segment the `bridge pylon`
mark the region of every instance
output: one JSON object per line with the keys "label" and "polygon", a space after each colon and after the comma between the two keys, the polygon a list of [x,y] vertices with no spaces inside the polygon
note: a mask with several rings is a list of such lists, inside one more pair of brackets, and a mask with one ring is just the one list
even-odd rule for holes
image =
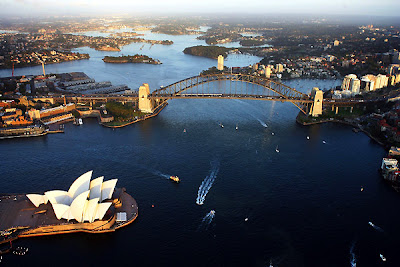
{"label": "bridge pylon", "polygon": [[139,110],[146,113],[153,113],[154,108],[154,104],[152,99],[149,98],[150,92],[149,85],[146,83],[143,84],[143,85],[139,87]]}
{"label": "bridge pylon", "polygon": [[312,104],[309,114],[313,116],[311,117],[317,117],[322,114],[323,95],[323,91],[316,87],[314,87],[311,93],[311,99],[312,97],[314,101]]}

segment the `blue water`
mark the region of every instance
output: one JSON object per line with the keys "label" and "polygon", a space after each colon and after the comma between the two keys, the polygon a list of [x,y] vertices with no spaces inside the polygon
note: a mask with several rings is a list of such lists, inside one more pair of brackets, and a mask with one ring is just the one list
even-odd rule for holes
{"label": "blue water", "polygon": [[[124,187],[138,201],[139,217],[134,223],[113,233],[100,235],[76,234],[21,239],[14,245],[29,247],[29,253],[22,257],[11,254],[3,256],[3,263],[7,266],[45,265],[70,266],[77,263],[91,266],[117,264],[144,266],[268,266],[271,259],[274,266],[350,266],[353,254],[359,266],[379,266],[383,263],[378,255],[382,253],[387,259],[386,266],[399,266],[398,243],[400,237],[398,208],[400,200],[399,195],[382,181],[377,171],[382,157],[386,152],[362,133],[354,133],[348,126],[328,124],[305,127],[296,124],[297,108],[289,103],[261,101],[208,99],[204,100],[171,100],[168,105],[156,118],[118,129],[102,128],[95,119],[85,119],[83,126],[65,125],[65,133],[36,138],[1,141],[0,146],[0,193],[35,192],[56,189],[66,190],[76,177],[89,170],[94,170],[94,177],[104,175],[106,179],[119,178],[117,186]],[[153,46],[152,50],[160,56],[170,49],[171,55],[175,50],[176,62],[166,63],[171,67],[158,72],[146,65],[103,66],[95,56],[87,61],[66,63],[48,66],[63,72],[75,70],[85,72],[97,79],[103,78],[124,82],[124,75],[118,76],[118,70],[137,73],[130,75],[132,81],[145,80],[156,85],[178,80],[192,74],[203,66],[215,64],[212,60],[177,54],[178,48]],[[326,88],[337,85],[341,81],[293,80],[285,83],[307,93],[315,86]],[[218,171],[202,205],[196,205],[200,185],[211,173],[216,163]],[[198,229],[209,210],[215,210],[216,214],[209,226]],[[165,178],[169,175],[180,176],[181,183],[176,184]],[[369,225],[370,221],[382,228],[383,232],[376,231]],[[25,68],[26,72],[36,72],[35,68]],[[103,52],[91,51],[94,56]],[[274,152],[278,144],[280,153]],[[260,121],[269,126],[264,128]]]}

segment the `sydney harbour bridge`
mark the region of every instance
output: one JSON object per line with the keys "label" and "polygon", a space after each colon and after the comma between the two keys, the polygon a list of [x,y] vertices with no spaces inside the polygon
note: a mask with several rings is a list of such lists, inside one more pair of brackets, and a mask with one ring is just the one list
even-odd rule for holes
{"label": "sydney harbour bridge", "polygon": [[140,110],[151,113],[159,104],[169,99],[241,99],[273,101],[289,102],[297,107],[303,114],[317,116],[321,114],[323,105],[344,106],[353,106],[362,101],[354,99],[338,100],[324,100],[322,91],[317,89],[312,91],[311,95],[308,95],[277,81],[265,77],[243,74],[224,73],[220,74],[201,75],[190,77],[158,89],[151,92],[149,87],[146,83],[140,86],[138,93],[133,95],[89,95],[82,97],[66,97],[72,100],[86,101],[97,100],[103,100],[107,101],[111,100],[122,101],[138,101]]}

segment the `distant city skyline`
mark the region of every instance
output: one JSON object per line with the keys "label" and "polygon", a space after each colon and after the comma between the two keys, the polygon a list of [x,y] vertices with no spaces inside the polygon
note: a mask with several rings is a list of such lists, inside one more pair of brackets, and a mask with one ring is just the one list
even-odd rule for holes
{"label": "distant city skyline", "polygon": [[230,13],[261,14],[282,13],[301,14],[330,15],[334,14],[343,15],[386,16],[399,16],[398,9],[398,2],[394,0],[383,0],[378,2],[371,0],[330,1],[330,2],[314,0],[304,0],[300,2],[295,0],[277,1],[255,1],[245,2],[237,0],[223,1],[202,0],[194,3],[186,0],[175,0],[163,1],[159,0],[147,1],[139,1],[119,0],[115,1],[103,0],[2,0],[0,3],[0,15],[3,17],[13,15],[29,16],[36,15],[92,15],[123,14],[154,13],[167,15],[172,13],[177,14],[181,13],[185,14],[208,13]]}

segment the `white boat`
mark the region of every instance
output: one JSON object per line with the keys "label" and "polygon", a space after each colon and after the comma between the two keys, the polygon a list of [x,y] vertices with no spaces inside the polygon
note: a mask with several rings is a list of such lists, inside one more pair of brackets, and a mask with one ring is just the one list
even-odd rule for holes
{"label": "white boat", "polygon": [[215,214],[215,210],[211,210],[210,212],[213,216]]}
{"label": "white boat", "polygon": [[372,222],[368,222],[370,226],[375,227],[375,226]]}
{"label": "white boat", "polygon": [[80,119],[78,120],[80,125],[84,124],[83,123],[83,122],[82,118],[78,118]]}
{"label": "white boat", "polygon": [[280,152],[278,148],[278,145],[277,145],[275,150],[278,154]]}
{"label": "white boat", "polygon": [[183,132],[186,133],[186,129],[184,129]]}
{"label": "white boat", "polygon": [[224,128],[223,124],[221,123],[219,124],[221,128]]}
{"label": "white boat", "polygon": [[307,136],[307,140],[311,139],[309,138],[311,137]]}
{"label": "white boat", "polygon": [[321,142],[324,144],[326,144],[326,141],[324,140]]}
{"label": "white boat", "polygon": [[386,261],[386,259],[381,253],[380,255],[380,259],[381,257],[382,261]]}
{"label": "white boat", "polygon": [[274,136],[274,132],[270,132],[272,133],[270,134]]}
{"label": "white boat", "polygon": [[238,125],[236,125],[235,129],[238,130]]}

